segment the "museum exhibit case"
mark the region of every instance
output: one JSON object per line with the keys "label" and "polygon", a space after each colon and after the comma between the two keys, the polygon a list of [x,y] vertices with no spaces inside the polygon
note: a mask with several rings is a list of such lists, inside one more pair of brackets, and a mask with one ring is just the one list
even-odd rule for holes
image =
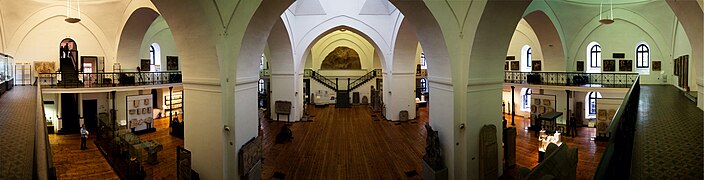
{"label": "museum exhibit case", "polygon": [[11,89],[14,85],[14,72],[13,57],[11,56],[0,53],[0,95]]}

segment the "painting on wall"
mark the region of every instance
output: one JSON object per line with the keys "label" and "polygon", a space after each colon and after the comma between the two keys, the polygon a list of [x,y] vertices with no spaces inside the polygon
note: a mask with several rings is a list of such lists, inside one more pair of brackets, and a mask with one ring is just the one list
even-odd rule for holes
{"label": "painting on wall", "polygon": [[615,60],[603,60],[603,71],[608,72],[614,72],[615,70]]}
{"label": "painting on wall", "polygon": [[634,61],[630,60],[619,60],[619,71],[628,71],[628,72],[632,71],[633,64],[631,63]]}
{"label": "painting on wall", "polygon": [[515,56],[506,56],[506,60],[515,60],[516,59]]}
{"label": "painting on wall", "polygon": [[511,70],[519,70],[519,65],[520,65],[519,63],[521,62],[517,61],[511,61]]}
{"label": "painting on wall", "polygon": [[35,72],[38,73],[52,73],[56,72],[56,63],[52,61],[34,61]]}
{"label": "painting on wall", "polygon": [[172,70],[178,70],[178,56],[166,56],[167,64],[167,70],[171,71]]}
{"label": "painting on wall", "polygon": [[584,65],[585,67],[584,62],[585,61],[577,61],[576,70],[577,71],[584,71]]}
{"label": "painting on wall", "polygon": [[141,59],[140,62],[140,70],[143,71],[150,71],[150,59]]}
{"label": "painting on wall", "polygon": [[541,61],[532,61],[531,63],[532,71],[541,71],[542,69],[541,65]]}
{"label": "painting on wall", "polygon": [[661,61],[653,61],[652,64],[652,71],[661,71]]}
{"label": "painting on wall", "polygon": [[337,47],[331,52],[326,56],[321,65],[321,69],[332,70],[342,70],[361,69],[361,65],[360,58],[357,52],[349,47],[341,46]]}
{"label": "painting on wall", "polygon": [[510,62],[509,61],[505,61],[504,70],[509,70],[509,66]]}
{"label": "painting on wall", "polygon": [[673,70],[674,68],[673,75],[678,76],[679,76],[679,61],[681,60],[681,56],[675,59],[674,60],[674,65]]}

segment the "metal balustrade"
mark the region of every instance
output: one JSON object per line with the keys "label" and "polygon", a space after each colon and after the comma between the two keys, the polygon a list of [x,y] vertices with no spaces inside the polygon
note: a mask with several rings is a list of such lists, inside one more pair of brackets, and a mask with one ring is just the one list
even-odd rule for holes
{"label": "metal balustrade", "polygon": [[639,75],[638,73],[595,73],[573,72],[521,72],[505,71],[504,76],[504,83],[527,84],[547,85],[566,86],[600,87],[628,88],[638,79]]}
{"label": "metal balustrade", "polygon": [[94,73],[77,73],[78,81],[73,81],[62,78],[62,73],[39,73],[34,82],[34,84],[40,84],[45,88],[82,88],[105,87],[135,86],[164,84],[177,83],[182,83],[182,75],[180,71],[165,71],[163,72],[116,72]]}

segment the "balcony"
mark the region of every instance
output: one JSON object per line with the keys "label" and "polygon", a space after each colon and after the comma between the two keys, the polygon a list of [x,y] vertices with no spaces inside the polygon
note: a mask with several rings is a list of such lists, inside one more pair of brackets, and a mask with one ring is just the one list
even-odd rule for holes
{"label": "balcony", "polygon": [[595,73],[573,72],[514,72],[506,71],[504,75],[504,83],[523,84],[545,85],[562,86],[574,86],[583,87],[606,88],[630,88],[637,80],[640,74],[636,73]]}
{"label": "balcony", "polygon": [[66,79],[62,79],[62,73],[39,73],[37,80],[33,83],[39,83],[44,88],[86,88],[109,87],[141,86],[150,85],[156,85],[178,83],[182,83],[182,75],[180,71],[165,71],[163,72],[117,72],[95,73],[78,73],[78,81],[73,81]]}

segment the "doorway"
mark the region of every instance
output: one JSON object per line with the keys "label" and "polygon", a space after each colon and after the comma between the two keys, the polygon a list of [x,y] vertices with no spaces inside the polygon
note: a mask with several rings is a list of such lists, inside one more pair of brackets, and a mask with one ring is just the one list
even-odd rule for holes
{"label": "doorway", "polygon": [[83,100],[83,113],[82,115],[84,119],[84,122],[86,129],[96,129],[97,127],[97,100]]}

